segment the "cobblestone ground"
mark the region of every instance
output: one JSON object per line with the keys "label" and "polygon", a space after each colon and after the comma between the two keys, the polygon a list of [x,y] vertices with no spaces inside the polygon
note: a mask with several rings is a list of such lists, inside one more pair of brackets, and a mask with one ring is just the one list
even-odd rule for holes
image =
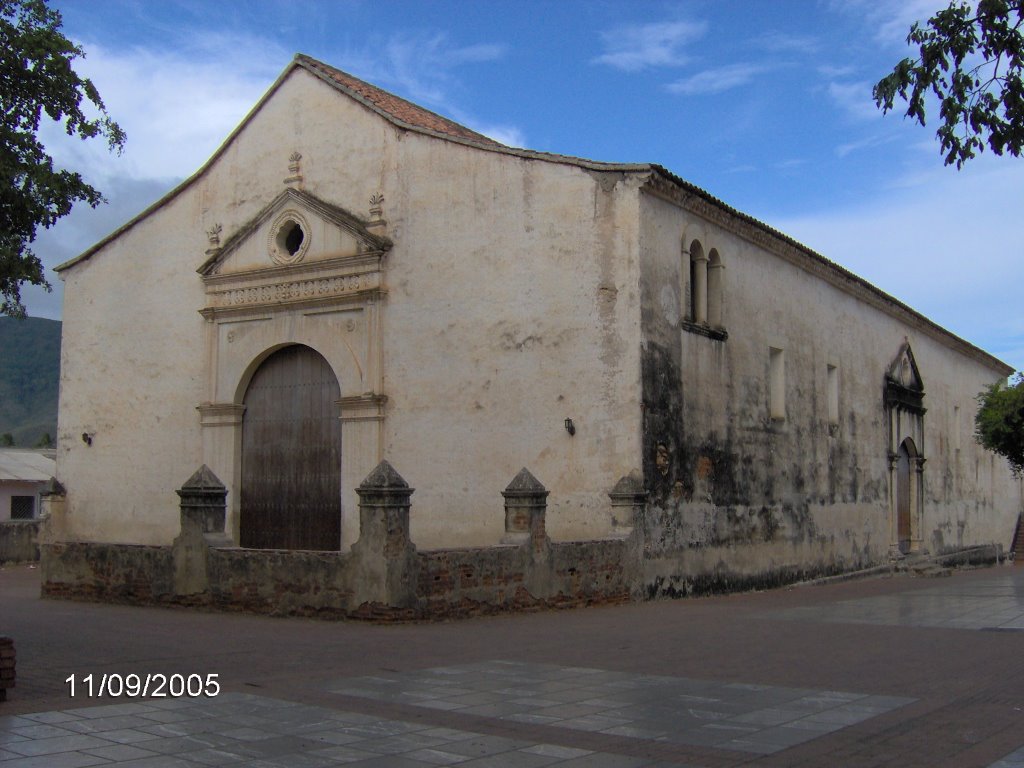
{"label": "cobblestone ground", "polygon": [[[935,579],[897,577],[729,596],[430,624],[383,626],[39,600],[38,570],[23,566],[0,569],[0,633],[15,637],[18,683],[0,707],[0,768],[112,765],[152,768],[210,766],[466,766],[608,766],[995,766],[1024,766],[1024,568],[1001,566]],[[153,683],[168,678],[161,697],[136,695],[148,676]]]}

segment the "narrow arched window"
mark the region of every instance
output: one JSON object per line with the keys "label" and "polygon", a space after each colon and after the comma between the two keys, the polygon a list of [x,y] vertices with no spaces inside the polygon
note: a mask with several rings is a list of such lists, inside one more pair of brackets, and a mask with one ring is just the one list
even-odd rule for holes
{"label": "narrow arched window", "polygon": [[707,265],[707,322],[713,328],[720,328],[724,326],[723,298],[724,266],[717,249],[710,249]]}
{"label": "narrow arched window", "polygon": [[697,240],[693,240],[690,245],[689,252],[690,280],[689,305],[690,305],[689,319],[696,323],[706,323],[708,308],[707,293],[708,259],[703,250],[701,243]]}

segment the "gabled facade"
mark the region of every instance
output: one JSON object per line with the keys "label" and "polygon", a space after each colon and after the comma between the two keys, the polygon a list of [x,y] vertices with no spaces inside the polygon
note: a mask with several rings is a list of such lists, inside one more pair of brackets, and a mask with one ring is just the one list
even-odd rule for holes
{"label": "gabled facade", "polygon": [[506,535],[498,491],[525,465],[548,489],[547,532],[554,541],[607,539],[625,534],[608,495],[627,478],[637,479],[648,502],[633,524],[643,530],[648,594],[685,592],[700,577],[755,580],[775,574],[842,571],[910,552],[943,552],[980,544],[1009,545],[1022,493],[1002,462],[976,446],[970,435],[975,393],[1010,372],[1006,366],[811,251],[654,165],[608,164],[509,148],[317,61],[300,55],[206,165],[171,194],[59,271],[66,282],[58,473],[68,498],[51,525],[52,540],[167,545],[178,533],[177,486],[204,464],[228,487],[228,536],[242,547],[346,552],[359,536],[357,485],[386,457],[417,490],[409,530],[419,549],[497,546]]}

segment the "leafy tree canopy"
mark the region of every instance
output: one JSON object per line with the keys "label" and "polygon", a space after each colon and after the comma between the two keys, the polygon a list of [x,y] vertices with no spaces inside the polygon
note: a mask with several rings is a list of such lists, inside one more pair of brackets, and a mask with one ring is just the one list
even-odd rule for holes
{"label": "leafy tree canopy", "polygon": [[938,99],[941,124],[937,131],[946,165],[954,163],[960,168],[987,145],[997,156],[1006,153],[1019,158],[1024,144],[1024,35],[1022,28],[1024,0],[978,0],[975,6],[959,1],[932,16],[924,26],[914,23],[907,39],[908,44],[918,47],[918,58],[905,58],[895,66],[894,70],[875,85],[873,93],[876,104],[885,113],[892,109],[897,95],[907,103],[906,115],[925,126],[925,99],[931,92]]}
{"label": "leafy tree canopy", "polygon": [[1024,374],[1018,374],[1014,383],[1008,387],[1002,383],[995,383],[978,396],[979,408],[975,421],[977,441],[986,448],[1007,458],[1014,474],[1018,476],[1024,475]]}
{"label": "leafy tree canopy", "polygon": [[74,203],[81,200],[96,208],[103,196],[76,172],[58,168],[37,137],[43,115],[62,125],[68,135],[84,139],[104,137],[111,151],[121,152],[126,134],[109,116],[97,90],[89,79],[80,77],[72,68],[73,61],[85,53],[60,32],[62,21],[60,13],[47,7],[45,0],[0,0],[0,109],[4,115],[0,127],[0,314],[24,316],[19,287],[23,282],[48,287],[40,260],[30,248],[39,227],[47,228],[69,213]]}

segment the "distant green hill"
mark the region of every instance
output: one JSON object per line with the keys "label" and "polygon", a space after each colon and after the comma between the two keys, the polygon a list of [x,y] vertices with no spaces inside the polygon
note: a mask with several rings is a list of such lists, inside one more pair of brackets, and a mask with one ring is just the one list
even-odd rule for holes
{"label": "distant green hill", "polygon": [[61,336],[61,322],[38,318],[15,319],[8,317],[0,317],[0,436],[10,432],[17,447],[34,447],[45,434],[56,440]]}

